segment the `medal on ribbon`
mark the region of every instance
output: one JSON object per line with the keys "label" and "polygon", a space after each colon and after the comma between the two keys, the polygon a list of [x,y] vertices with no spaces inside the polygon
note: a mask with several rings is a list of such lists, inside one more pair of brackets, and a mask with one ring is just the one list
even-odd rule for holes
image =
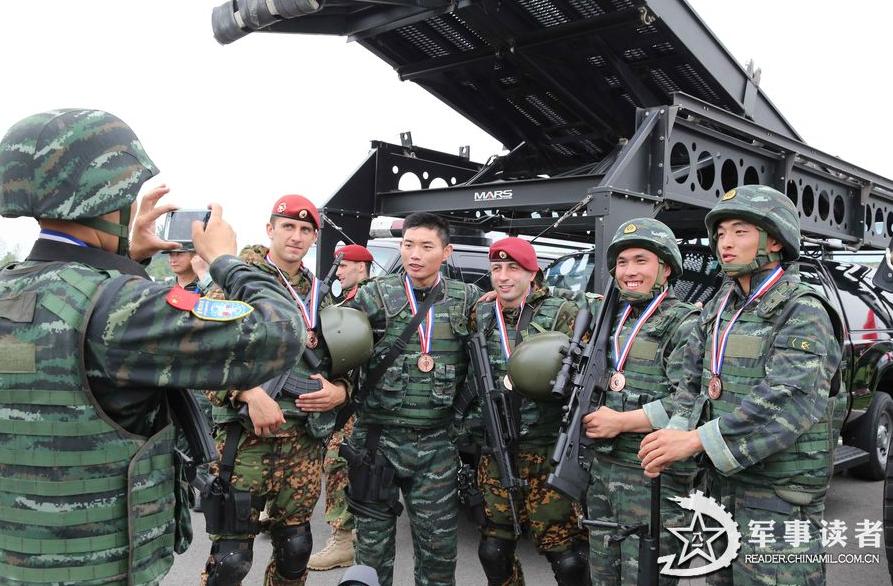
{"label": "medal on ribbon", "polygon": [[779,266],[769,276],[747,299],[732,317],[724,329],[720,333],[721,318],[734,287],[730,287],[722,301],[716,315],[711,344],[711,377],[708,383],[708,395],[710,399],[715,400],[721,396],[723,389],[721,373],[727,342],[732,329],[745,308],[749,306],[752,302],[761,297],[781,278],[784,273],[783,267]]}
{"label": "medal on ribbon", "polygon": [[[502,307],[497,296],[494,306],[494,311],[500,344],[506,363],[507,363],[512,353],[512,349],[508,334]],[[503,378],[503,385],[508,390],[512,390],[513,386],[511,379],[507,373]],[[520,321],[520,314],[524,310],[526,299],[529,293],[529,288],[521,302],[519,309],[519,323]]]}
{"label": "medal on ribbon", "polygon": [[[429,308],[426,316],[424,322],[418,325],[418,333],[421,349],[421,354],[417,361],[417,366],[420,371],[424,373],[430,372],[434,369],[435,363],[434,357],[431,354],[431,348],[433,340],[434,314],[434,309],[433,304]],[[412,315],[415,316],[418,311],[418,306],[409,276],[405,276],[404,281],[404,287]],[[436,287],[440,280],[440,275],[438,274],[437,279],[432,287]]]}
{"label": "medal on ribbon", "polygon": [[318,338],[315,331],[318,316],[319,298],[319,281],[315,276],[311,276],[311,286],[306,303],[290,283],[283,272],[272,260],[268,253],[265,258],[266,262],[275,268],[290,294],[296,302],[305,325],[307,336],[306,346],[311,349],[315,349],[318,345]]}
{"label": "medal on ribbon", "polygon": [[620,344],[620,337],[623,328],[632,311],[632,304],[627,304],[619,320],[613,337],[614,355],[614,371],[609,380],[609,389],[615,392],[621,392],[625,387],[626,381],[623,373],[624,367],[635,339],[637,335],[647,321],[652,316],[669,293],[669,289],[665,289],[651,301],[634,325],[628,338],[621,349]]}

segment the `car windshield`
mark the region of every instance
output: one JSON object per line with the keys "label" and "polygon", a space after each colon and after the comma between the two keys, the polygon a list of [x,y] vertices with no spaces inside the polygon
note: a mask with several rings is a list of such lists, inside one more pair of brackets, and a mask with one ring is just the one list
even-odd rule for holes
{"label": "car windshield", "polygon": [[548,286],[571,290],[578,293],[586,291],[591,274],[594,260],[594,253],[590,251],[567,256],[558,259],[545,269],[545,281]]}

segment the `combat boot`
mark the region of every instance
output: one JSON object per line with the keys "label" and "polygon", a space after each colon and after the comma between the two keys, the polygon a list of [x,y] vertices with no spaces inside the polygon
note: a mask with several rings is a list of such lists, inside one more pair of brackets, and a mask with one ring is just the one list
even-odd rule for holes
{"label": "combat boot", "polygon": [[308,564],[309,570],[322,571],[329,570],[334,568],[350,566],[354,564],[354,547],[355,537],[353,531],[339,529],[335,529],[332,533],[324,548],[310,557]]}

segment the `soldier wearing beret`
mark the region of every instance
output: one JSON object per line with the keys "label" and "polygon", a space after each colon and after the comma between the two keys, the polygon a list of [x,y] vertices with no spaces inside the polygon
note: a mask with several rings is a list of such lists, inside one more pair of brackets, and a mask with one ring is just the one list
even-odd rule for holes
{"label": "soldier wearing beret", "polygon": [[[470,330],[484,332],[495,386],[507,390],[515,428],[520,430],[520,438],[511,455],[515,462],[516,472],[527,485],[514,505],[522,525],[526,525],[537,550],[548,559],[558,584],[570,586],[585,583],[588,578],[586,534],[577,524],[577,513],[572,501],[546,485],[546,479],[551,471],[550,454],[558,433],[563,405],[539,397],[535,400],[512,391],[513,382],[507,374],[507,364],[515,346],[534,334],[558,331],[570,336],[578,307],[574,302],[553,295],[536,279],[539,269],[536,253],[531,243],[519,238],[509,237],[496,242],[489,248],[490,276],[495,295],[478,302],[471,312]],[[478,483],[483,494],[486,522],[482,528],[478,554],[490,586],[524,585],[523,574],[515,552],[518,537],[514,531],[509,495],[500,483],[500,472],[493,458],[484,452],[477,470]],[[469,416],[469,428],[478,430],[481,406],[479,398]],[[473,432],[479,443],[483,440],[479,433]]]}
{"label": "soldier wearing beret", "polygon": [[[647,475],[655,475],[694,455],[703,453],[709,493],[731,513],[744,537],[755,527],[761,528],[766,539],[742,539],[741,548],[730,566],[708,575],[709,584],[825,584],[825,567],[820,560],[791,563],[775,563],[786,555],[801,554],[817,557],[823,550],[821,534],[825,496],[832,471],[832,392],[839,388],[838,369],[842,352],[840,318],[823,297],[801,280],[796,262],[800,251],[800,221],[798,211],[786,195],[766,186],[748,185],[728,191],[705,217],[709,242],[726,276],[716,296],[705,305],[683,355],[683,373],[675,394],[673,413],[666,427],[643,438],[639,455]],[[795,546],[784,534],[792,522],[807,529]]]}
{"label": "soldier wearing beret", "polygon": [[209,301],[149,280],[140,263],[160,250],[177,248],[178,244],[157,239],[153,222],[174,206],[156,204],[169,190],[163,186],[147,191],[137,209],[137,194],[144,182],[158,172],[131,129],[116,116],[97,110],[55,110],[31,116],[14,125],[0,142],[0,215],[36,218],[42,230],[27,260],[0,269],[0,499],[0,582],[26,584],[138,585],[159,583],[172,565],[174,551],[185,552],[191,535],[179,460],[174,453],[169,397],[185,388],[243,389],[264,382],[296,359],[306,333],[297,310],[272,277],[257,274],[235,256],[236,236],[214,204],[205,230],[192,227],[196,252],[209,262],[214,280],[232,301]]}
{"label": "soldier wearing beret", "polygon": [[[218,444],[224,459],[227,436],[233,432],[230,423],[240,421],[240,407],[246,404],[251,423],[242,428],[231,479],[232,488],[249,493],[252,501],[249,519],[241,531],[211,534],[213,544],[203,577],[209,586],[236,584],[250,569],[259,513],[267,504],[273,553],[264,578],[267,586],[291,586],[305,583],[312,544],[309,520],[320,493],[323,442],[334,430],[335,409],[346,401],[349,384],[345,379],[329,380],[327,358],[320,369],[312,370],[304,357],[291,365],[289,376],[306,384],[309,379],[323,385],[320,390],[295,397],[282,393],[275,401],[260,387],[240,391],[207,393],[212,404],[215,424],[219,425]],[[324,349],[325,342],[310,331],[316,326],[321,302],[318,293],[319,282],[303,263],[303,259],[318,237],[320,218],[317,207],[304,196],[287,194],[275,202],[266,228],[270,246],[247,246],[239,255],[257,274],[274,280],[297,308],[308,331],[307,347]]]}
{"label": "soldier wearing beret", "polygon": [[[308,563],[309,569],[320,571],[352,565],[354,561],[354,519],[348,508],[344,489],[347,485],[347,463],[339,454],[339,449],[345,438],[351,435],[355,418],[351,417],[342,428],[334,433],[328,442],[323,467],[325,478],[325,519],[333,531],[324,548],[312,556]],[[354,298],[360,282],[368,278],[373,257],[370,251],[362,245],[352,244],[334,250],[336,258],[341,254],[341,260],[336,273],[342,287],[342,293],[338,301],[344,303]]]}

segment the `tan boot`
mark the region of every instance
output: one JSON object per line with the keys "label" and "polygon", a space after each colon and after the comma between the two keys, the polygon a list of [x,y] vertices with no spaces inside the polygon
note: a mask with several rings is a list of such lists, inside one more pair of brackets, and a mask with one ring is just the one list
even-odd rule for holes
{"label": "tan boot", "polygon": [[353,531],[340,530],[334,530],[324,548],[309,558],[308,565],[309,570],[322,571],[340,567],[347,567],[354,564],[354,535]]}

